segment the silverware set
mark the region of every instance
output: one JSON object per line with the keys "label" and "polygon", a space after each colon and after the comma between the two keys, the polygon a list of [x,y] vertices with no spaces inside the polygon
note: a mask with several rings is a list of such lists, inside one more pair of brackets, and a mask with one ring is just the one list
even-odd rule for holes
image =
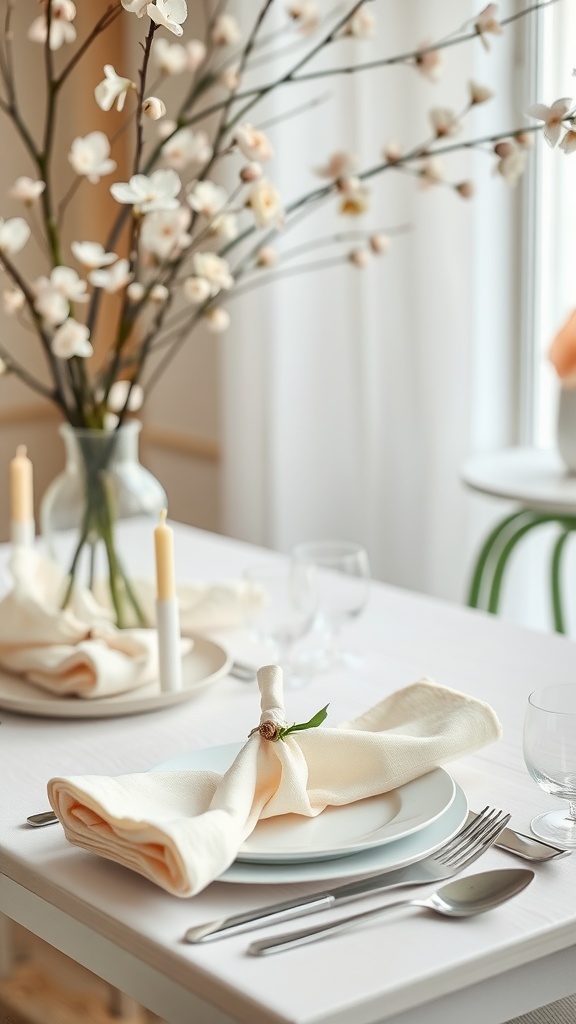
{"label": "silverware set", "polygon": [[[361,878],[350,883],[192,927],[185,933],[184,940],[192,944],[206,943],[252,929],[262,928],[340,905],[365,896],[404,886],[423,885],[450,879],[470,866],[492,846],[497,846],[525,860],[541,862],[568,856],[570,852],[508,828],[510,815],[486,806],[479,814],[470,811],[466,822],[454,836],[434,852],[421,860],[401,868]],[[251,955],[262,956],[299,946],[348,929],[397,907],[418,906],[449,917],[471,916],[498,906],[523,890],[533,879],[534,871],[505,869],[469,875],[437,890],[422,899],[405,900],[348,916],[329,923],[275,936],[252,943],[247,950]],[[55,823],[59,820],[51,810],[28,816],[27,823],[36,827]]]}

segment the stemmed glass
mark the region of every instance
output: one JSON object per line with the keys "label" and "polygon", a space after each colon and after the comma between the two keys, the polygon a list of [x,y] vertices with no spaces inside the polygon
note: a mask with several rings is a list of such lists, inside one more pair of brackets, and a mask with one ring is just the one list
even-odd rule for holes
{"label": "stemmed glass", "polygon": [[260,562],[244,569],[243,577],[255,590],[255,596],[261,598],[250,603],[245,612],[244,619],[248,634],[252,641],[270,651],[269,659],[283,668],[285,682],[290,686],[303,685],[307,680],[305,676],[296,672],[292,663],[292,651],[294,644],[312,628],[318,604],[318,593],[313,572],[295,573],[292,563]]}
{"label": "stemmed glass", "polygon": [[531,830],[542,838],[564,847],[576,847],[576,684],[562,684],[539,688],[529,695],[524,726],[524,759],[530,775],[545,792],[568,801],[568,807],[546,812],[535,817],[531,823]]}
{"label": "stemmed glass", "polygon": [[307,660],[317,672],[341,666],[360,667],[363,660],[358,654],[341,650],[340,638],[343,627],[362,612],[368,599],[370,576],[368,553],[363,546],[355,542],[326,540],[300,543],[293,548],[292,559],[295,572],[304,576],[314,570],[318,589],[319,599],[315,627],[325,637],[321,650],[307,652]]}

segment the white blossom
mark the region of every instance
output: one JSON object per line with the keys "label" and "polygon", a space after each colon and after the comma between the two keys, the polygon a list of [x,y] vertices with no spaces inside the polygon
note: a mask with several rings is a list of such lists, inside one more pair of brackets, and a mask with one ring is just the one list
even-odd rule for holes
{"label": "white blossom", "polygon": [[187,54],[187,68],[191,73],[195,73],[206,58],[207,52],[206,45],[200,40],[194,39],[186,42],[185,47]]}
{"label": "white blossom", "polygon": [[179,43],[171,43],[166,39],[160,36],[154,43],[152,50],[152,58],[157,67],[163,74],[170,75],[180,74],[188,68],[189,55],[186,47]]}
{"label": "white blossom", "polygon": [[437,138],[453,136],[461,130],[461,125],[457,115],[449,108],[437,107],[429,111],[430,120],[434,131]]}
{"label": "white blossom", "polygon": [[69,315],[69,302],[62,292],[53,287],[49,278],[40,276],[32,285],[32,290],[34,297],[34,308],[41,317],[44,323],[49,326],[56,326],[63,323]]}
{"label": "white blossom", "polygon": [[44,191],[46,187],[45,182],[41,180],[34,180],[26,176],[22,176],[17,178],[14,184],[9,190],[9,195],[13,198],[22,201],[25,205],[30,206],[35,202]]}
{"label": "white blossom", "polygon": [[228,261],[212,252],[196,252],[193,256],[193,266],[195,274],[199,277],[205,278],[210,283],[212,295],[216,295],[220,290],[229,289],[233,286],[234,280],[231,274]]}
{"label": "white blossom", "polygon": [[143,404],[144,394],[142,387],[138,384],[131,384],[131,380],[121,379],[114,382],[111,386],[108,393],[107,404],[109,410],[113,412],[121,412],[125,407],[128,399],[127,410],[133,412],[139,410]]}
{"label": "white blossom", "polygon": [[474,22],[474,26],[486,50],[489,50],[489,43],[486,37],[489,34],[498,35],[502,33],[502,29],[497,16],[498,8],[498,4],[494,3],[489,3],[480,13]]}
{"label": "white blossom", "polygon": [[2,305],[3,309],[7,314],[12,315],[22,310],[25,304],[25,294],[18,288],[13,287],[4,290],[2,294]]}
{"label": "white blossom", "polygon": [[351,264],[359,269],[363,269],[368,265],[369,259],[369,255],[368,250],[359,248],[350,251],[348,255],[348,259]]}
{"label": "white blossom", "polygon": [[178,208],[179,202],[177,196],[181,189],[181,181],[176,171],[159,169],[155,171],[149,176],[142,174],[133,175],[128,182],[116,182],[110,186],[111,194],[119,203],[133,205],[138,212],[145,213],[161,210],[169,210]]}
{"label": "white blossom", "polygon": [[93,286],[97,288],[101,288],[108,293],[113,294],[119,291],[127,285],[131,280],[133,275],[130,270],[130,265],[128,259],[119,259],[107,269],[94,269],[88,274],[88,279]]}
{"label": "white blossom", "polygon": [[274,155],[274,151],[265,133],[258,129],[253,127],[250,123],[245,123],[238,126],[235,130],[233,136],[233,140],[246,158],[251,161],[256,161],[263,163],[271,159]]}
{"label": "white blossom", "polygon": [[201,181],[195,183],[186,198],[188,203],[194,211],[201,214],[207,218],[211,218],[225,206],[228,198],[225,189],[209,180]]}
{"label": "white blossom", "polygon": [[369,244],[371,249],[374,254],[379,255],[385,254],[388,250],[390,246],[390,238],[386,235],[380,232],[379,232],[369,236]]}
{"label": "white blossom", "polygon": [[71,242],[71,251],[78,261],[89,269],[94,269],[109,265],[118,259],[117,253],[112,252],[106,252],[104,248],[100,243],[87,241],[82,242],[76,241]]}
{"label": "white blossom", "polygon": [[140,19],[146,12],[149,0],[121,0],[122,6],[125,10],[131,13],[135,13]]}
{"label": "white blossom", "polygon": [[184,280],[182,287],[182,291],[185,298],[193,304],[200,304],[207,300],[212,294],[212,289],[208,280],[202,277],[193,276]]}
{"label": "white blossom", "polygon": [[353,173],[357,166],[357,157],[353,154],[347,151],[339,151],[332,154],[324,165],[314,167],[313,171],[317,176],[328,179],[336,179]]}
{"label": "white blossom", "polygon": [[154,212],[146,215],[143,221],[140,237],[143,247],[161,260],[176,259],[192,240],[186,231],[190,221],[190,211],[181,205],[177,209],[173,210]]}
{"label": "white blossom", "polygon": [[376,19],[372,13],[366,7],[360,7],[347,22],[344,28],[344,34],[350,36],[357,38],[369,38],[374,36],[376,31]]}
{"label": "white blossom", "polygon": [[251,210],[257,227],[281,226],[285,217],[280,193],[266,178],[262,178],[253,185],[247,197],[246,204]]}
{"label": "white blossom", "polygon": [[421,46],[421,50],[415,55],[415,65],[418,71],[431,82],[437,82],[441,76],[442,64],[442,55],[440,50],[436,49],[428,49],[431,45],[430,41],[426,40]]}
{"label": "white blossom", "polygon": [[216,20],[212,29],[211,36],[212,43],[216,46],[228,46],[237,44],[241,38],[241,32],[237,20],[233,15],[227,14],[220,14]]}
{"label": "white blossom", "polygon": [[385,144],[382,153],[384,160],[389,163],[396,163],[401,159],[403,151],[399,143],[392,140]]}
{"label": "white blossom", "polygon": [[470,80],[469,86],[470,94],[470,105],[478,105],[486,102],[493,98],[494,92],[487,87]]}
{"label": "white blossom", "polygon": [[[76,15],[76,8],[72,0],[52,0],[50,27],[50,38],[49,45],[51,50],[56,50],[66,43],[72,43],[76,40],[77,32],[72,22]],[[28,31],[28,39],[45,45],[48,35],[48,21],[47,14],[43,13],[33,21]]]}
{"label": "white blossom", "polygon": [[287,11],[289,15],[297,24],[302,34],[308,34],[313,32],[320,25],[320,15],[316,3],[311,0],[294,0],[287,6]]}
{"label": "white blossom", "polygon": [[76,173],[87,177],[90,182],[96,184],[102,176],[112,173],[116,168],[116,162],[109,157],[110,151],[110,143],[108,138],[103,132],[95,131],[83,137],[78,137],[73,140],[69,156],[69,160]]}
{"label": "white blossom", "polygon": [[219,81],[228,91],[232,92],[238,89],[241,81],[240,70],[239,64],[234,64],[223,69],[219,76]]}
{"label": "white blossom", "polygon": [[194,132],[189,126],[179,130],[166,141],[162,148],[162,154],[172,169],[181,170],[190,165],[201,167],[211,158],[213,150],[206,132],[202,131]]}
{"label": "white blossom", "polygon": [[166,139],[174,133],[176,132],[177,126],[177,122],[171,119],[165,118],[157,127],[158,136],[162,139]]}
{"label": "white blossom", "polygon": [[160,283],[153,285],[150,291],[150,299],[159,304],[166,302],[170,294],[168,287],[163,284]]}
{"label": "white blossom", "polygon": [[499,158],[496,168],[496,173],[502,176],[509,186],[515,186],[525,170],[526,160],[526,151],[517,145],[511,142],[502,143],[494,148]]}
{"label": "white blossom", "polygon": [[141,108],[143,113],[151,120],[158,120],[166,114],[166,105],[159,97],[151,96],[144,99]]}
{"label": "white blossom", "polygon": [[149,3],[146,9],[150,19],[158,25],[165,28],[177,36],[182,36],[183,32],[182,25],[187,17],[187,6],[185,0],[156,0],[156,3]]}
{"label": "white blossom", "polygon": [[576,130],[570,128],[565,134],[559,145],[559,147],[567,156],[576,150]]}
{"label": "white blossom", "polygon": [[135,84],[129,79],[118,75],[112,65],[106,64],[103,69],[105,77],[96,87],[94,91],[95,98],[98,105],[103,111],[108,111],[116,104],[117,111],[122,111],[128,91],[135,88]]}
{"label": "white blossom", "polygon": [[555,147],[559,141],[562,133],[563,121],[572,106],[572,100],[569,98],[562,98],[557,100],[550,106],[543,104],[536,104],[530,107],[527,112],[530,116],[544,123],[543,136],[550,147]]}
{"label": "white blossom", "polygon": [[126,293],[131,303],[138,303],[145,297],[145,288],[140,282],[134,281],[127,285]]}
{"label": "white blossom", "polygon": [[87,289],[87,285],[86,281],[80,278],[74,269],[61,265],[59,265],[52,270],[49,279],[50,287],[62,295],[70,302],[78,302],[83,303],[88,301]]}
{"label": "white blossom", "polygon": [[0,252],[10,256],[15,255],[23,249],[27,242],[30,236],[30,228],[27,222],[22,218],[18,217],[5,220],[0,217]]}
{"label": "white blossom", "polygon": [[418,172],[421,187],[425,188],[442,183],[444,176],[442,161],[436,157],[431,157],[423,162]]}
{"label": "white blossom", "polygon": [[0,359],[0,375],[4,375],[8,373],[10,368],[9,367],[7,363],[2,359]]}
{"label": "white blossom", "polygon": [[221,307],[212,307],[205,312],[204,319],[206,326],[211,332],[218,333],[225,331],[230,326],[230,316],[228,312]]}
{"label": "white blossom", "polygon": [[73,318],[68,318],[54,333],[51,343],[51,349],[54,355],[63,359],[69,359],[75,356],[86,357],[92,355],[93,349],[89,339],[90,333],[88,327],[80,323]]}
{"label": "white blossom", "polygon": [[362,187],[359,183],[357,187],[344,190],[341,202],[339,208],[340,213],[347,216],[360,216],[368,210],[370,203],[370,191],[366,187]]}
{"label": "white blossom", "polygon": [[209,234],[221,240],[230,241],[234,239],[238,236],[238,224],[237,217],[232,213],[222,213],[215,216],[209,226]]}
{"label": "white blossom", "polygon": [[264,268],[270,268],[276,265],[279,258],[277,250],[270,246],[262,246],[256,254],[256,261],[258,265]]}

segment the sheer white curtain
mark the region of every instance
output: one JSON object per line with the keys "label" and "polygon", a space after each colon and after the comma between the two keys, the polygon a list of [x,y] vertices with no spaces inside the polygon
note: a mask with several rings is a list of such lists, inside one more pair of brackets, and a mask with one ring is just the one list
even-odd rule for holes
{"label": "sheer white curtain", "polygon": [[[302,223],[298,233],[280,239],[277,247],[289,249],[299,241],[357,227],[410,228],[394,239],[390,251],[362,270],[349,266],[308,272],[252,293],[233,305],[233,327],[223,346],[222,385],[224,532],[287,552],[296,541],[322,537],[355,538],[368,546],[375,577],[456,600],[462,596],[473,544],[485,517],[459,484],[459,468],[471,448],[504,443],[510,439],[510,393],[513,376],[514,236],[515,195],[492,174],[493,158],[458,154],[444,165],[449,181],[477,178],[480,198],[468,203],[446,186],[423,191],[413,176],[389,172],[372,182],[372,208],[357,224],[335,219],[333,201]],[[384,143],[394,138],[406,148],[428,137],[427,109],[434,106],[464,107],[469,79],[497,83],[498,98],[477,111],[466,130],[480,135],[523,122],[511,99],[519,54],[513,41],[502,37],[487,56],[478,41],[446,49],[442,81],[431,85],[412,68],[398,67],[286,89],[278,103],[285,110],[330,92],[333,98],[269,130],[278,154],[268,173],[290,199],[314,183],[309,170],[333,151],[347,147],[361,154],[363,167],[377,163]],[[331,64],[401,52],[453,31],[479,11],[469,0],[398,0],[368,5],[379,17],[378,40],[339,44],[330,55]]]}

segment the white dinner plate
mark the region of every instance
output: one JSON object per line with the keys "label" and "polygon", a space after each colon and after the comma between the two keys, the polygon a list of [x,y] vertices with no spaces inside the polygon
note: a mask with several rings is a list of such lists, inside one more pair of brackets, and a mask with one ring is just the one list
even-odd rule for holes
{"label": "white dinner plate", "polygon": [[229,671],[232,660],[222,647],[206,638],[195,637],[192,649],[182,660],[183,684],[181,691],[161,693],[157,681],[127,692],[113,696],[90,699],[74,697],[61,697],[43,690],[22,678],[0,670],[0,708],[18,713],[32,716],[66,718],[99,718],[123,716],[153,711],[176,705],[194,698],[199,691],[210,685]]}
{"label": "white dinner plate", "polygon": [[[263,864],[297,864],[341,858],[400,840],[427,827],[447,811],[455,797],[455,783],[444,769],[438,768],[390,792],[339,806],[329,806],[317,817],[289,814],[262,819],[240,849],[236,861]],[[208,770],[225,772],[242,747],[241,743],[205,750],[189,751],[157,766],[153,770]]]}
{"label": "white dinner plate", "polygon": [[235,862],[218,878],[219,882],[268,885],[322,881],[350,878],[359,875],[383,872],[403,867],[421,860],[438,849],[454,835],[465,823],[468,813],[468,801],[461,787],[456,783],[455,797],[448,810],[427,827],[404,839],[345,857],[336,859],[294,864],[255,864]]}

